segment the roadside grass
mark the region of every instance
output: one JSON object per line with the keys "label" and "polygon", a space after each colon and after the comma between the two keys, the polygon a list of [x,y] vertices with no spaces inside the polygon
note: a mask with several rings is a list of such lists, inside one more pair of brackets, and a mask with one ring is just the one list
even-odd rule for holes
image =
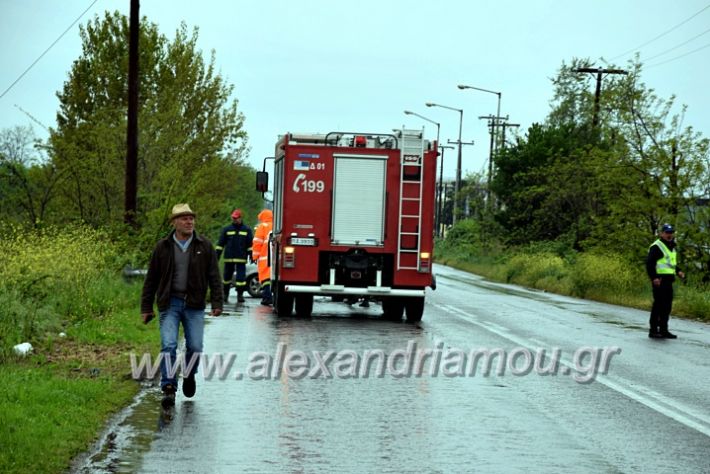
{"label": "roadside grass", "polygon": [[[151,324],[145,326],[140,322],[137,291],[133,288],[135,297],[130,308],[123,308],[99,320],[73,324],[66,328],[67,336],[63,338],[48,335],[41,340],[32,341],[34,347],[33,354],[27,358],[12,357],[0,364],[0,447],[0,472],[60,472],[68,469],[73,458],[87,449],[101,431],[108,417],[128,405],[140,388],[140,384],[131,378],[129,354],[147,352],[155,353],[158,349],[157,325]],[[117,285],[126,285],[118,279]]]}
{"label": "roadside grass", "polygon": [[[487,252],[474,246],[437,241],[436,262],[483,276],[494,281],[510,283],[560,294],[646,310],[650,310],[652,299],[651,289],[642,265],[634,266],[618,255],[608,254],[565,252],[561,255],[542,249],[521,249]],[[675,295],[673,307],[673,316],[710,321],[710,288],[705,284],[698,282],[679,282],[675,286]]]}
{"label": "roadside grass", "polygon": [[[0,445],[4,446],[0,454],[0,471],[5,472],[60,472],[67,469],[72,457],[83,451],[96,436],[106,419],[117,407],[127,404],[135,393],[134,384],[116,381],[111,375],[90,379],[71,375],[65,367],[54,365],[43,367],[27,367],[2,365],[0,371],[3,382],[0,392],[4,407],[0,413]],[[57,372],[66,372],[58,376]]]}
{"label": "roadside grass", "polygon": [[[124,281],[114,269],[122,268],[116,245],[103,233],[88,228],[68,226],[60,230],[26,231],[12,228],[0,241],[0,259],[4,264],[0,272],[0,425],[0,472],[59,472],[67,470],[74,457],[87,449],[100,433],[108,417],[128,404],[141,387],[131,376],[129,353],[159,352],[159,338],[156,324],[143,325],[140,319],[139,300],[141,285]],[[25,357],[15,356],[12,347],[20,342],[31,342],[33,352]]]}

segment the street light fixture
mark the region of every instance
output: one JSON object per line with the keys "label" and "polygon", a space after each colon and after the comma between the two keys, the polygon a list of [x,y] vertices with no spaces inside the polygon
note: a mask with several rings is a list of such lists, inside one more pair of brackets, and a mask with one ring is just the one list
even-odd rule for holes
{"label": "street light fixture", "polygon": [[[496,118],[496,124],[500,120],[500,116],[501,100],[502,92],[493,91],[485,89],[467,85],[461,85],[461,84],[457,86],[460,90],[471,89],[485,92],[497,95],[498,97],[497,109]],[[497,150],[498,143],[497,138],[495,144],[495,149]]]}
{"label": "street light fixture", "polygon": [[455,188],[453,220],[454,224],[456,221],[456,212],[459,208],[459,193],[461,181],[462,150],[462,143],[461,139],[463,116],[463,109],[460,109],[430,102],[424,103],[428,107],[439,107],[459,112],[460,116],[458,142],[458,153],[456,173]]}
{"label": "street light fixture", "polygon": [[501,118],[500,115],[501,100],[502,92],[499,92],[468,85],[459,84],[457,87],[461,90],[470,89],[476,90],[497,95],[498,96],[497,107],[497,112],[493,122],[492,120],[491,135],[492,141],[489,159],[488,182],[488,200],[490,206],[490,186],[494,163],[494,158],[497,154],[499,145],[498,141],[497,126]]}
{"label": "street light fixture", "polygon": [[417,113],[408,110],[404,110],[404,114],[408,115],[412,115],[418,117],[435,125],[436,125],[437,129],[437,136],[436,141],[438,146],[439,142],[440,124],[440,123],[423,116]]}

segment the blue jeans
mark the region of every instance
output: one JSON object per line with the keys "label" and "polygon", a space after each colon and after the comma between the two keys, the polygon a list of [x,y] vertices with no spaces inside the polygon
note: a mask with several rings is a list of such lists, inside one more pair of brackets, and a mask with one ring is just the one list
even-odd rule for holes
{"label": "blue jeans", "polygon": [[187,369],[192,357],[196,357],[192,374],[197,373],[199,358],[203,349],[204,317],[204,309],[187,308],[184,299],[171,296],[169,309],[160,312],[161,360],[160,364],[161,374],[161,388],[171,383],[177,389],[176,351],[178,342],[179,324],[182,323],[186,344],[185,364],[183,368]]}

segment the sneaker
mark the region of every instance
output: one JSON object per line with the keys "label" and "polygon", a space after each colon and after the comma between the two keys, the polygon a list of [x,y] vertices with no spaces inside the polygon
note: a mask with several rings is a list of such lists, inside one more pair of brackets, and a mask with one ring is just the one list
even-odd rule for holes
{"label": "sneaker", "polygon": [[174,386],[169,384],[162,388],[164,394],[161,402],[162,408],[167,409],[172,408],[175,404],[175,394],[176,390]]}
{"label": "sneaker", "polygon": [[660,335],[662,338],[671,339],[677,339],[678,336],[668,331],[664,331],[660,333]]}
{"label": "sneaker", "polygon": [[663,334],[657,331],[650,330],[649,333],[648,337],[651,338],[664,338]]}
{"label": "sneaker", "polygon": [[194,373],[189,376],[183,378],[182,392],[185,397],[190,398],[194,396],[196,391],[196,386],[195,375]]}

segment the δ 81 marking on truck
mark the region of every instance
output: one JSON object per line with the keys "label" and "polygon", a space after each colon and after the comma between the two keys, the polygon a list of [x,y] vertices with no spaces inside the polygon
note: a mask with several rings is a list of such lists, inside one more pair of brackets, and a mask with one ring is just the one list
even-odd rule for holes
{"label": "\u03b4 81 marking on truck", "polygon": [[[280,136],[275,148],[273,202],[274,224],[271,242],[271,271],[275,310],[279,316],[290,316],[294,310],[299,316],[308,317],[312,313],[314,295],[330,295],[334,297],[365,297],[381,301],[385,318],[399,321],[405,313],[409,322],[419,322],[423,316],[426,288],[433,285],[432,267],[437,144],[424,139],[422,130],[402,130],[392,134],[334,132],[324,135],[287,134]],[[260,171],[257,175],[257,190],[264,191],[269,175]]]}

